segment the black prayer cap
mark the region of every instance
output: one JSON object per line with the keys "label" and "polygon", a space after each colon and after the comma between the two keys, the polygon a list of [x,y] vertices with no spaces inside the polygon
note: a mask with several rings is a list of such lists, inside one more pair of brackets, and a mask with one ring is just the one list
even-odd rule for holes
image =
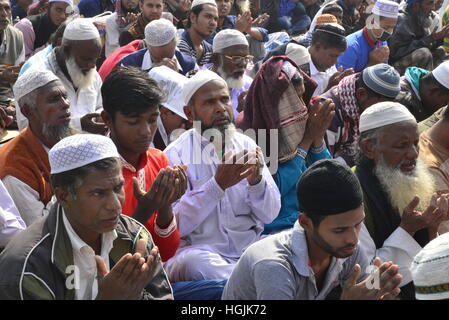
{"label": "black prayer cap", "polygon": [[307,169],[302,175],[297,185],[297,194],[300,212],[318,215],[331,215],[340,214],[357,208],[361,206],[363,202],[363,194],[361,186],[356,176],[349,167],[332,159],[324,159],[316,162]]}

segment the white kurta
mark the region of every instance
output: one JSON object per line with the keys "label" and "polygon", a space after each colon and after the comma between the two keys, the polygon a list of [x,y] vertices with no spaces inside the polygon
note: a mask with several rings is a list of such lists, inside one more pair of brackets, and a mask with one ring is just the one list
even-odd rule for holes
{"label": "white kurta", "polygon": [[[191,129],[182,135],[165,149],[170,165],[181,164],[187,164],[188,188],[182,198],[173,204],[174,213],[178,222],[181,238],[180,248],[173,260],[185,249],[198,250],[203,250],[222,257],[228,261],[238,259],[246,248],[259,239],[265,224],[269,223],[277,217],[281,204],[279,191],[266,165],[263,167],[262,180],[257,185],[251,186],[245,178],[237,184],[223,191],[214,178],[218,165],[218,157],[212,145],[198,134],[195,129]],[[258,146],[252,139],[236,132],[231,144],[235,153],[244,149],[253,150]],[[203,161],[198,161],[202,157]]]}
{"label": "white kurta", "polygon": [[324,93],[328,85],[330,77],[335,73],[337,72],[337,67],[336,69],[335,65],[323,72],[319,71],[311,60],[309,63],[311,76],[312,79],[317,82],[318,85],[313,94],[313,96],[315,96],[320,95]]}
{"label": "white kurta", "polygon": [[363,223],[359,236],[359,244],[365,251],[368,257],[371,259],[378,257],[383,261],[381,262],[391,261],[399,266],[399,272],[403,277],[400,286],[406,285],[408,283],[413,280],[409,269],[414,257],[421,249],[421,247],[411,235],[399,226],[385,241],[382,247],[377,249],[374,241],[370,235],[368,230]]}

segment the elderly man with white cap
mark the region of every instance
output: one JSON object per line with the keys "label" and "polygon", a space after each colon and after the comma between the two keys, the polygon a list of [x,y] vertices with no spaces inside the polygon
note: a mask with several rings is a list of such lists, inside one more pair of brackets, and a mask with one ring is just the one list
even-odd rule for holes
{"label": "elderly man with white cap", "polygon": [[346,37],[348,46],[344,53],[339,57],[337,66],[342,66],[344,70],[351,68],[356,72],[360,72],[367,67],[387,61],[389,57],[389,50],[387,41],[392,34],[397,23],[398,11],[399,5],[395,2],[388,0],[378,0],[374,5],[371,16],[367,18],[365,28],[351,34]]}
{"label": "elderly man with white cap", "polygon": [[3,252],[0,264],[0,299],[27,300],[77,300],[110,299],[119,300],[158,299],[172,299],[172,291],[167,277],[163,269],[158,250],[147,230],[135,220],[121,214],[122,205],[124,200],[123,179],[119,154],[113,142],[109,138],[99,135],[79,134],[60,140],[49,152],[49,161],[51,169],[51,183],[58,201],[52,208],[48,216],[39,220],[31,227],[23,231],[20,236],[13,239]]}
{"label": "elderly man with white cap", "polygon": [[346,162],[349,166],[353,166],[356,157],[357,143],[359,135],[359,121],[361,113],[373,104],[384,101],[394,101],[394,99],[400,91],[400,77],[394,68],[386,64],[382,63],[366,68],[362,72],[343,78],[338,85],[318,97],[321,98],[331,98],[335,105],[335,115],[327,131],[327,144],[333,157]]}
{"label": "elderly man with white cap", "polygon": [[438,111],[443,107],[449,104],[449,61],[445,61],[432,71],[427,70],[417,67],[410,67],[406,69],[405,74],[401,79],[401,91],[394,100],[406,106],[415,117],[418,122],[423,121],[435,114],[439,120],[442,113]]}
{"label": "elderly man with white cap", "polygon": [[233,115],[227,83],[215,73],[208,70],[200,70],[197,74],[188,80],[184,86],[183,93],[185,106],[184,111],[190,120],[194,121],[194,128],[186,132],[164,150],[171,165],[189,165],[186,171],[189,183],[186,192],[173,206],[181,237],[181,244],[175,256],[168,261],[165,266],[172,281],[215,279],[227,279],[240,256],[247,247],[259,239],[265,223],[269,223],[278,215],[280,208],[280,195],[276,185],[264,161],[262,152],[252,139],[236,131],[233,122]]}
{"label": "elderly man with white cap", "polygon": [[48,149],[65,137],[72,134],[72,130],[69,125],[70,119],[69,105],[67,99],[67,93],[61,81],[50,71],[33,69],[19,78],[13,88],[16,99],[20,108],[29,121],[29,127],[22,131],[19,135],[3,146],[0,150],[0,177],[14,201],[23,219],[28,226],[41,216],[48,213],[47,207],[51,206],[51,200],[53,192],[50,186],[50,166],[48,162]]}
{"label": "elderly man with white cap", "polygon": [[365,221],[360,233],[360,243],[370,258],[379,257],[384,261],[392,261],[399,265],[400,271],[403,277],[401,284],[401,298],[406,299],[414,299],[412,279],[409,268],[413,258],[427,243],[438,235],[437,231],[441,222],[448,220],[448,201],[445,195],[439,196],[435,191],[433,179],[427,168],[418,157],[418,133],[416,120],[406,107],[396,102],[381,102],[370,107],[361,114],[359,127],[361,135],[359,140],[360,156],[355,172],[361,184],[364,195]]}
{"label": "elderly man with white cap", "polygon": [[[90,19],[79,18],[70,22],[66,27],[64,31],[61,46],[54,49],[46,58],[43,62],[32,66],[32,68],[49,70],[55,74],[63,84],[67,92],[67,97],[70,102],[71,120],[71,125],[78,130],[93,133],[104,134],[107,129],[104,123],[99,122],[100,114],[102,107],[101,93],[100,90],[102,81],[96,70],[96,61],[100,55],[102,49],[99,32]],[[18,112],[17,116],[20,129],[27,126]]]}
{"label": "elderly man with white cap", "polygon": [[215,0],[193,0],[189,14],[185,31],[181,34],[181,38],[178,47],[182,52],[195,58],[199,66],[202,66],[211,62],[212,56],[212,46],[205,40],[214,33],[217,27],[218,19],[218,9]]}
{"label": "elderly man with white cap", "polygon": [[159,19],[151,22],[145,27],[145,40],[146,48],[141,49],[126,56],[121,59],[120,65],[125,66],[133,66],[148,71],[157,66],[164,65],[184,75],[193,70],[198,69],[195,59],[190,56],[183,53],[177,48],[178,41],[177,34],[177,30],[171,22],[165,19]]}
{"label": "elderly man with white cap", "polygon": [[216,34],[213,41],[213,64],[207,67],[222,77],[226,82],[230,91],[231,101],[235,118],[243,107],[244,99],[253,80],[246,73],[246,69],[248,62],[252,61],[253,56],[249,55],[249,45],[246,36],[238,30],[232,29],[225,29]]}
{"label": "elderly man with white cap", "polygon": [[72,13],[73,8],[73,4],[72,0],[49,0],[48,10],[46,12],[24,18],[14,25],[16,28],[22,31],[25,45],[25,57],[28,58],[44,48],[49,40],[51,35],[55,32],[59,25],[66,20],[68,16]]}

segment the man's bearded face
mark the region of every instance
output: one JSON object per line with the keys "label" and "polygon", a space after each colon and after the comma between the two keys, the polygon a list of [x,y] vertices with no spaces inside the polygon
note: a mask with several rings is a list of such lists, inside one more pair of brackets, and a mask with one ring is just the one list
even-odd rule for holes
{"label": "man's bearded face", "polygon": [[77,64],[74,57],[70,55],[70,57],[66,59],[66,66],[71,79],[75,87],[80,89],[88,87],[92,85],[94,81],[95,77],[95,72],[96,72],[95,68],[93,68],[86,72],[82,71],[80,67]]}
{"label": "man's bearded face", "polygon": [[404,209],[413,199],[417,195],[420,199],[418,210],[424,210],[430,203],[432,195],[435,191],[435,184],[432,176],[425,164],[418,157],[414,169],[409,173],[404,173],[401,169],[402,161],[397,167],[391,167],[386,164],[382,155],[380,160],[376,165],[374,171],[388,197],[393,208],[398,209],[400,215],[402,215]]}

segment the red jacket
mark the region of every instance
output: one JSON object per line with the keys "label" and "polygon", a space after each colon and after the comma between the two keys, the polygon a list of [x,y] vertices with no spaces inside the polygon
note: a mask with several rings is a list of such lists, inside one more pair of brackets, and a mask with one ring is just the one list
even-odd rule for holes
{"label": "red jacket", "polygon": [[[141,155],[138,168],[136,170],[132,170],[124,166],[122,170],[125,182],[125,200],[122,209],[122,213],[128,216],[132,215],[137,206],[137,201],[134,196],[133,177],[138,177],[138,171],[144,168],[145,176],[146,192],[150,189],[160,170],[168,166],[169,165],[167,157],[162,151],[153,148],[149,148],[146,153]],[[162,260],[165,261],[172,257],[175,253],[179,245],[180,239],[180,234],[177,227],[171,234],[166,237],[162,237],[155,232],[155,223],[158,212],[155,211],[145,225],[159,249]]]}
{"label": "red jacket", "polygon": [[140,43],[144,40],[138,39],[140,40],[135,40],[124,46],[119,48],[111,53],[107,59],[103,63],[98,72],[101,77],[103,81],[107,76],[118,64],[123,57],[140,49]]}

